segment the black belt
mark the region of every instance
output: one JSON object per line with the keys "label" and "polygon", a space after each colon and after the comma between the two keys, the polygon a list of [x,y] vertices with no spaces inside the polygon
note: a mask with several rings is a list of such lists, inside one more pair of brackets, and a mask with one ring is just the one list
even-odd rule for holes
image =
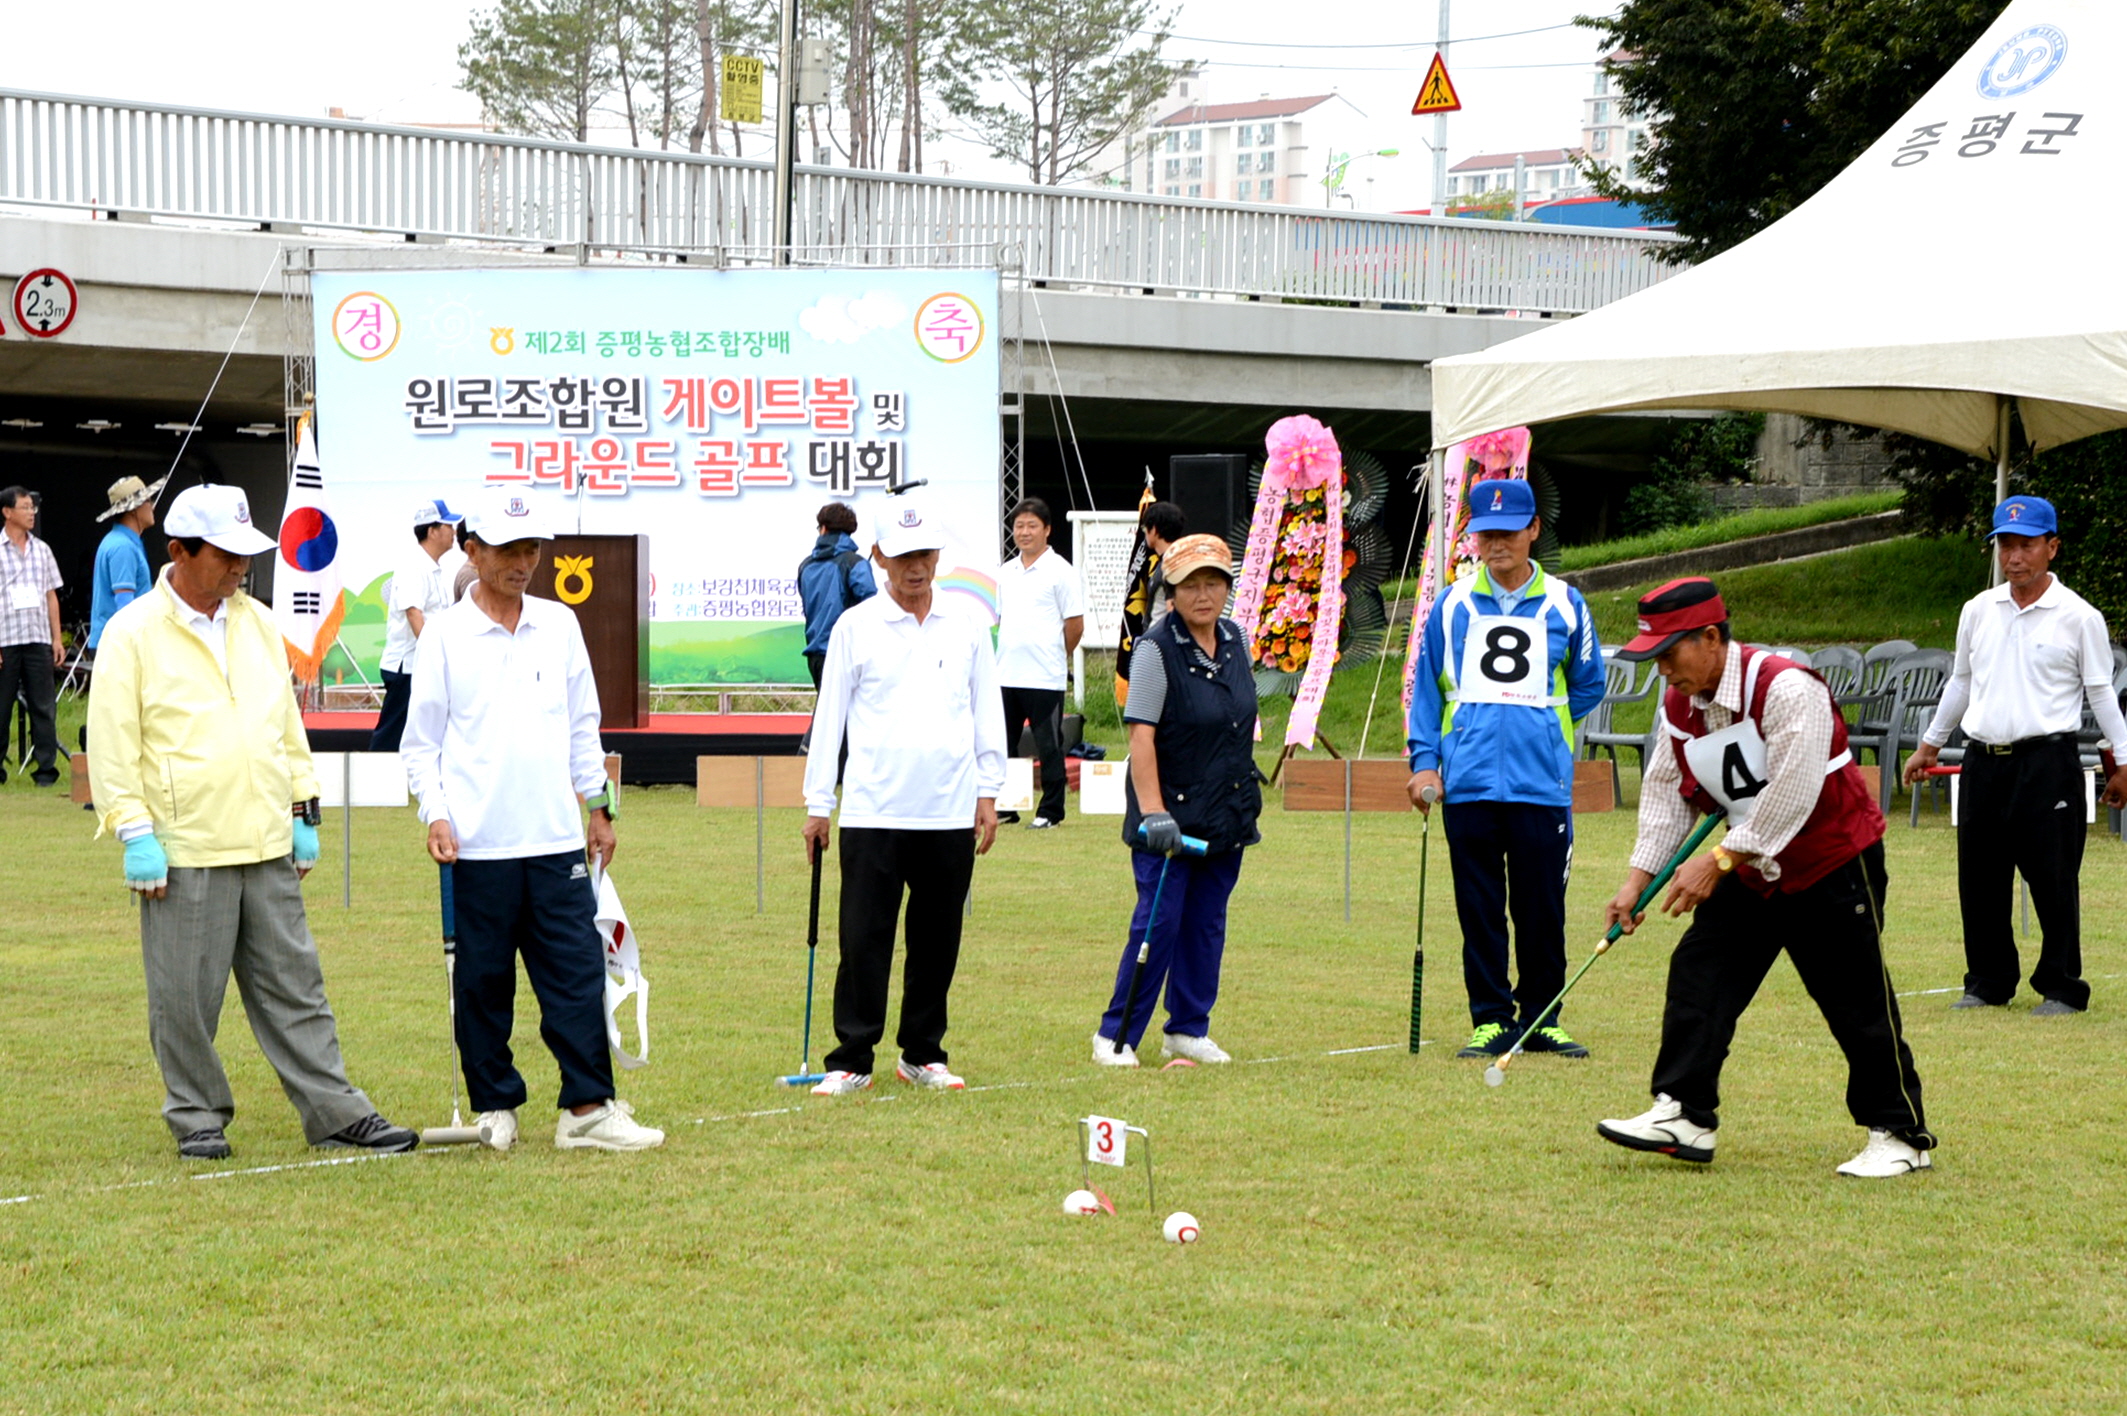
{"label": "black belt", "polygon": [[2009,756],[2047,746],[2076,742],[2076,733],[2061,732],[1996,744],[1968,740],[1967,747],[1969,751],[1999,756]]}

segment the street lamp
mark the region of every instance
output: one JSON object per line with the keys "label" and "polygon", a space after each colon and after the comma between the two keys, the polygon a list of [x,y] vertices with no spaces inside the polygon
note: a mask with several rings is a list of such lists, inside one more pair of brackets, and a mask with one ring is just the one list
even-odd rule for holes
{"label": "street lamp", "polygon": [[1342,188],[1349,167],[1355,162],[1373,157],[1394,158],[1400,155],[1400,149],[1389,148],[1368,151],[1356,154],[1331,152],[1325,172],[1321,180],[1325,188],[1325,210],[1331,209],[1336,195]]}

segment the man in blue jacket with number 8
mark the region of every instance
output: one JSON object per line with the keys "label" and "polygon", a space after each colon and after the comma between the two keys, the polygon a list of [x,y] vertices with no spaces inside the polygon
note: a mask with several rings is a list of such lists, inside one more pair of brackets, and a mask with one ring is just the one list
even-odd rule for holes
{"label": "man in blue jacket with number 8", "polygon": [[[1495,479],[1472,484],[1468,496],[1481,565],[1436,600],[1425,628],[1408,720],[1411,801],[1422,813],[1431,811],[1429,794],[1442,797],[1474,1032],[1458,1057],[1498,1056],[1510,1050],[1531,1018],[1560,992],[1565,974],[1564,906],[1574,840],[1571,810],[1575,730],[1605,694],[1603,658],[1592,618],[1581,595],[1529,558],[1542,526],[1526,481]],[[1587,1057],[1554,1015],[1523,1044],[1525,1051]],[[1520,985],[1509,985],[1507,920],[1512,911]]]}

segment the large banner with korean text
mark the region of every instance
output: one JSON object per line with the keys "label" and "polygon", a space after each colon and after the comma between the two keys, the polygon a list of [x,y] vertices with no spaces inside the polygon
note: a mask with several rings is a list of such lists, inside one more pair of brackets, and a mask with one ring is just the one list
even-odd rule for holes
{"label": "large banner with korean text", "polygon": [[557,529],[650,536],[652,685],[808,683],[794,571],[815,542],[817,510],[830,499],[854,505],[861,548],[888,487],[920,479],[956,541],[941,562],[942,587],[992,609],[999,542],[997,276],[989,271],[729,271],[570,269],[314,273],[318,455],[331,484],[349,610],[339,636],[346,657],[373,681],[383,642],[385,581],[417,550],[409,517],[425,499],[457,504],[487,489],[510,488],[540,502]]}

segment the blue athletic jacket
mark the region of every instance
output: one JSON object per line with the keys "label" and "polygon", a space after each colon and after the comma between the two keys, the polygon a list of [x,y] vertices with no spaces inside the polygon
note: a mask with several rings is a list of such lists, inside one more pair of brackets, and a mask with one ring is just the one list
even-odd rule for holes
{"label": "blue athletic jacket", "polygon": [[[1575,725],[1600,702],[1606,690],[1601,650],[1591,615],[1580,593],[1532,563],[1532,578],[1510,618],[1531,622],[1526,635],[1509,626],[1494,626],[1491,644],[1468,644],[1471,620],[1502,615],[1484,567],[1456,582],[1433,606],[1424,633],[1407,726],[1411,770],[1438,770],[1443,775],[1446,802],[1495,801],[1570,806]],[[1487,666],[1509,679],[1520,677],[1534,652],[1539,620],[1545,655],[1540,703],[1464,702],[1459,683],[1470,647],[1478,652],[1469,665],[1481,671]]]}

